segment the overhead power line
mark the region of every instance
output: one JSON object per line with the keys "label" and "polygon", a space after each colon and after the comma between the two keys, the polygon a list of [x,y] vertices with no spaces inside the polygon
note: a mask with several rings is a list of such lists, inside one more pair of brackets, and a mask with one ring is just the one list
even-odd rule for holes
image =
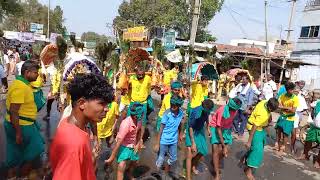
{"label": "overhead power line", "polygon": [[246,38],[248,37],[248,35],[242,26],[233,15],[231,11],[228,7],[229,6],[224,6],[228,9],[227,10],[232,18],[239,27],[241,31]]}

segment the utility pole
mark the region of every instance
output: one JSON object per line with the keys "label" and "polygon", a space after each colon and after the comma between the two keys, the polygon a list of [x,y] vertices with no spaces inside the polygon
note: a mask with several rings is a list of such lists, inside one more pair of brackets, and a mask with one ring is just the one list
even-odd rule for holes
{"label": "utility pole", "polygon": [[191,28],[190,41],[190,46],[193,47],[195,43],[196,36],[198,25],[200,14],[201,0],[195,0],[195,2],[193,14],[192,24]]}
{"label": "utility pole", "polygon": [[50,29],[49,31],[50,25],[50,0],[48,0],[48,22],[47,33],[47,37],[49,40],[50,36],[49,38],[50,34]]}
{"label": "utility pole", "polygon": [[[198,25],[200,15],[201,1],[202,0],[195,0],[192,23],[190,35],[190,47],[193,48],[194,48],[196,36]],[[192,72],[192,60],[190,59],[191,55],[189,55],[189,50],[187,50],[186,57],[188,57],[188,59],[186,59],[186,62],[188,62],[189,81],[189,103],[191,99],[191,90]]]}
{"label": "utility pole", "polygon": [[265,8],[264,6],[265,12],[265,41],[266,45],[265,56],[265,62],[266,68],[265,77],[266,79],[266,76],[270,74],[270,66],[269,51],[268,35],[268,31],[267,16],[267,8],[268,2],[269,1],[265,0],[265,4],[264,2]]}
{"label": "utility pole", "polygon": [[291,33],[291,31],[293,31],[291,28],[292,24],[292,20],[294,15],[296,2],[298,0],[292,0],[291,12],[290,14],[288,27],[287,34],[285,49],[285,56],[283,60],[282,67],[280,75],[280,78],[279,83],[280,85],[283,79],[284,69],[287,62],[287,52],[289,48],[289,44]]}

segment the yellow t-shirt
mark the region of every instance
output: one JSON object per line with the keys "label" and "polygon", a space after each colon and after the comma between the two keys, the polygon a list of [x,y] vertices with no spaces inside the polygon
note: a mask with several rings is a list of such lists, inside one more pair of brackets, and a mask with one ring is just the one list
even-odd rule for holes
{"label": "yellow t-shirt", "polygon": [[97,129],[98,137],[100,138],[104,138],[108,137],[112,135],[112,129],[116,119],[119,114],[119,108],[117,103],[116,102],[112,102],[110,107],[106,115],[106,116],[101,122],[97,123]]}
{"label": "yellow t-shirt", "polygon": [[136,76],[131,76],[129,82],[131,85],[131,102],[138,102],[143,104],[146,103],[148,97],[151,92],[151,81],[152,81],[150,76],[146,75],[145,75],[144,79],[140,80],[137,79]]}
{"label": "yellow t-shirt", "polygon": [[173,81],[173,75],[172,70],[165,70],[163,73],[163,81],[164,85],[170,86],[171,84],[172,79]]}
{"label": "yellow t-shirt", "polygon": [[121,100],[120,100],[122,104],[126,105],[126,106],[130,105],[130,100],[131,98],[128,92],[126,95],[121,96]]}
{"label": "yellow t-shirt", "polygon": [[42,72],[40,68],[39,71],[39,75],[36,80],[37,81],[30,82],[30,85],[35,88],[39,88],[43,86],[44,82],[44,78],[43,80],[41,73]]}
{"label": "yellow t-shirt", "polygon": [[171,70],[172,78],[173,80],[177,80],[179,71],[174,68]]}
{"label": "yellow t-shirt", "polygon": [[208,86],[203,86],[201,83],[197,82],[193,82],[191,86],[192,91],[191,94],[191,103],[190,101],[191,108],[194,108],[200,106],[205,99],[208,95]]}
{"label": "yellow t-shirt", "polygon": [[[33,90],[30,84],[27,80],[23,79],[26,82],[23,82],[17,79],[12,82],[11,86],[9,86],[9,89],[7,94],[6,105],[7,110],[10,110],[10,104],[14,103],[15,104],[21,104],[18,114],[22,117],[29,118],[33,120],[36,120],[37,114],[37,108],[34,99]],[[31,125],[35,122],[24,121],[26,120],[19,119],[19,125],[25,126],[26,125]],[[10,122],[10,116],[7,112],[6,116],[6,120]]]}
{"label": "yellow t-shirt", "polygon": [[[299,105],[299,100],[298,96],[294,95],[293,95],[290,97],[285,94],[284,94],[282,95],[281,95],[279,99],[279,103],[281,104],[285,107],[292,107],[297,108]],[[283,114],[287,115],[294,115],[289,117],[286,119],[289,121],[294,121],[295,119],[295,118],[294,114],[296,113],[291,113],[283,112]]]}
{"label": "yellow t-shirt", "polygon": [[228,78],[228,76],[224,73],[222,74],[220,74],[218,82],[219,87],[223,87],[226,82],[227,82]]}
{"label": "yellow t-shirt", "polygon": [[170,102],[172,95],[173,94],[169,93],[168,94],[164,96],[164,98],[162,102],[161,108],[160,108],[158,116],[161,117],[162,117],[165,111],[169,109],[171,105]]}
{"label": "yellow t-shirt", "polygon": [[262,131],[264,127],[268,126],[268,121],[270,117],[270,112],[268,111],[266,106],[267,100],[262,100],[264,101],[259,102],[256,106],[249,118],[248,121],[247,125],[247,129],[250,130],[252,129],[252,124],[256,125],[257,127],[256,131]]}
{"label": "yellow t-shirt", "polygon": [[60,84],[61,78],[61,73],[59,73],[58,71],[56,72],[52,75],[51,84],[52,82],[52,89],[51,93],[54,95],[58,93],[59,91]]}

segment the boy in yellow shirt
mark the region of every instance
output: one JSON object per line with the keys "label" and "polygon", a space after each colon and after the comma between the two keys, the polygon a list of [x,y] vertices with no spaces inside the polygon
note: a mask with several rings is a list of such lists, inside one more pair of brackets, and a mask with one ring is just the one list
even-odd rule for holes
{"label": "boy in yellow shirt", "polygon": [[61,74],[58,70],[54,70],[56,71],[52,74],[51,81],[51,89],[47,97],[47,113],[45,117],[44,116],[44,120],[49,120],[51,110],[52,106],[52,105],[58,94],[60,89]]}
{"label": "boy in yellow shirt", "polygon": [[174,79],[173,75],[173,71],[169,69],[171,68],[170,67],[168,63],[167,63],[164,65],[165,69],[163,72],[163,85],[165,90],[162,92],[161,93],[161,101],[163,101],[165,94],[169,93],[167,91],[169,88],[171,84],[171,83]]}
{"label": "boy in yellow shirt", "polygon": [[110,148],[113,142],[116,128],[116,126],[119,116],[119,107],[117,102],[116,100],[114,101],[108,105],[108,112],[106,113],[106,117],[100,122],[97,123],[97,131],[98,137],[100,141],[100,146],[101,144],[101,140],[105,139],[106,141],[107,146]]}
{"label": "boy in yellow shirt", "polygon": [[129,93],[128,89],[122,89],[120,90],[121,94],[120,92],[121,95],[119,107],[119,111],[120,115],[119,115],[120,120],[122,120],[126,118],[127,114],[127,110],[130,105],[131,97],[130,93]]}
{"label": "boy in yellow shirt", "polygon": [[[279,97],[279,109],[281,110],[281,114],[279,118],[275,127],[277,131],[277,142],[276,147],[279,152],[282,153],[286,150],[286,146],[288,141],[288,139],[292,132],[294,127],[295,114],[296,110],[299,105],[299,101],[298,97],[294,94],[295,84],[291,82],[286,82],[285,87],[287,92]],[[281,137],[283,137],[283,143],[281,146]]]}
{"label": "boy in yellow shirt", "polygon": [[260,167],[262,163],[263,159],[263,155],[266,135],[265,129],[271,121],[271,112],[277,110],[279,104],[276,98],[270,98],[272,99],[262,101],[258,103],[248,120],[247,127],[249,131],[249,138],[247,144],[246,142],[246,147],[248,151],[244,157],[243,157],[241,162],[244,163],[246,160],[246,166],[244,170],[246,175],[249,180],[254,180],[254,177],[251,171]]}
{"label": "boy in yellow shirt", "polygon": [[201,106],[203,101],[208,98],[208,82],[209,78],[207,76],[203,75],[202,77],[201,75],[201,80],[199,81],[193,81],[191,85],[191,99],[188,105],[188,111],[187,109],[188,115],[191,111],[191,110],[199,106]]}

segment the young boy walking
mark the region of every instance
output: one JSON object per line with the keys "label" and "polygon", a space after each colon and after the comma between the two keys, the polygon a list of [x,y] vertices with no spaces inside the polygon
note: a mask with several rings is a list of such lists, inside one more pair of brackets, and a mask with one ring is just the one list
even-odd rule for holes
{"label": "young boy walking", "polygon": [[158,116],[156,124],[156,131],[158,134],[159,130],[160,132],[161,122],[163,115],[166,111],[170,109],[170,105],[171,99],[173,95],[180,96],[180,94],[182,91],[183,86],[181,82],[177,81],[176,81],[171,84],[171,92],[170,92],[164,96],[164,100],[163,98],[162,103],[160,110],[158,114]]}
{"label": "young boy walking", "polygon": [[187,180],[191,180],[191,168],[193,172],[196,176],[199,172],[196,168],[199,162],[202,157],[208,154],[208,150],[207,143],[204,126],[205,126],[205,122],[206,123],[208,127],[208,119],[211,112],[213,111],[214,105],[213,101],[209,99],[207,99],[203,101],[201,105],[191,110],[191,114],[189,118],[189,121],[187,125],[186,137],[187,155],[186,166],[187,174]]}
{"label": "young boy walking", "polygon": [[265,143],[266,133],[265,129],[271,121],[271,112],[277,110],[279,104],[276,98],[270,98],[268,101],[264,100],[258,103],[248,120],[247,127],[249,131],[249,137],[248,141],[245,146],[249,150],[246,154],[242,159],[242,161],[246,160],[246,166],[244,170],[246,175],[249,180],[253,180],[255,179],[252,173],[253,169],[256,169],[260,167],[263,161],[264,147]]}
{"label": "young boy walking", "polygon": [[[299,101],[298,97],[294,94],[295,84],[291,82],[285,83],[285,87],[287,92],[279,97],[279,109],[281,110],[281,114],[279,118],[275,127],[277,131],[277,143],[278,147],[276,147],[280,154],[284,153],[286,149],[287,143],[292,132],[294,127],[294,123],[296,110],[299,105]],[[283,137],[283,143],[281,146],[281,137]]]}
{"label": "young boy walking", "polygon": [[105,161],[106,165],[111,165],[113,161],[117,158],[118,167],[117,172],[117,180],[123,180],[125,171],[127,166],[129,170],[128,176],[131,180],[133,168],[137,165],[137,161],[139,160],[138,152],[142,145],[142,140],[140,137],[144,111],[143,105],[139,103],[132,103],[129,108],[131,114],[126,119],[122,120],[116,139],[116,144],[114,148],[110,157]]}
{"label": "young boy walking", "polygon": [[170,104],[170,109],[165,112],[162,118],[161,123],[160,131],[157,138],[157,145],[156,149],[160,150],[159,151],[158,157],[156,163],[156,165],[159,170],[162,168],[165,158],[165,154],[168,153],[169,157],[169,158],[165,167],[165,172],[169,172],[171,166],[173,166],[177,160],[177,154],[178,138],[181,142],[183,136],[182,132],[183,132],[182,128],[184,127],[184,123],[183,121],[184,115],[182,109],[180,108],[183,104],[183,99],[180,97],[175,95],[171,97]]}
{"label": "young boy walking", "polygon": [[233,120],[241,106],[242,103],[240,99],[236,98],[232,99],[229,99],[227,105],[219,107],[216,112],[209,117],[211,117],[209,123],[208,133],[210,138],[210,142],[212,145],[212,158],[214,167],[215,175],[215,180],[220,180],[220,172],[219,174],[220,169],[219,164],[223,157],[227,157],[228,151],[228,146],[232,144],[232,130]]}

